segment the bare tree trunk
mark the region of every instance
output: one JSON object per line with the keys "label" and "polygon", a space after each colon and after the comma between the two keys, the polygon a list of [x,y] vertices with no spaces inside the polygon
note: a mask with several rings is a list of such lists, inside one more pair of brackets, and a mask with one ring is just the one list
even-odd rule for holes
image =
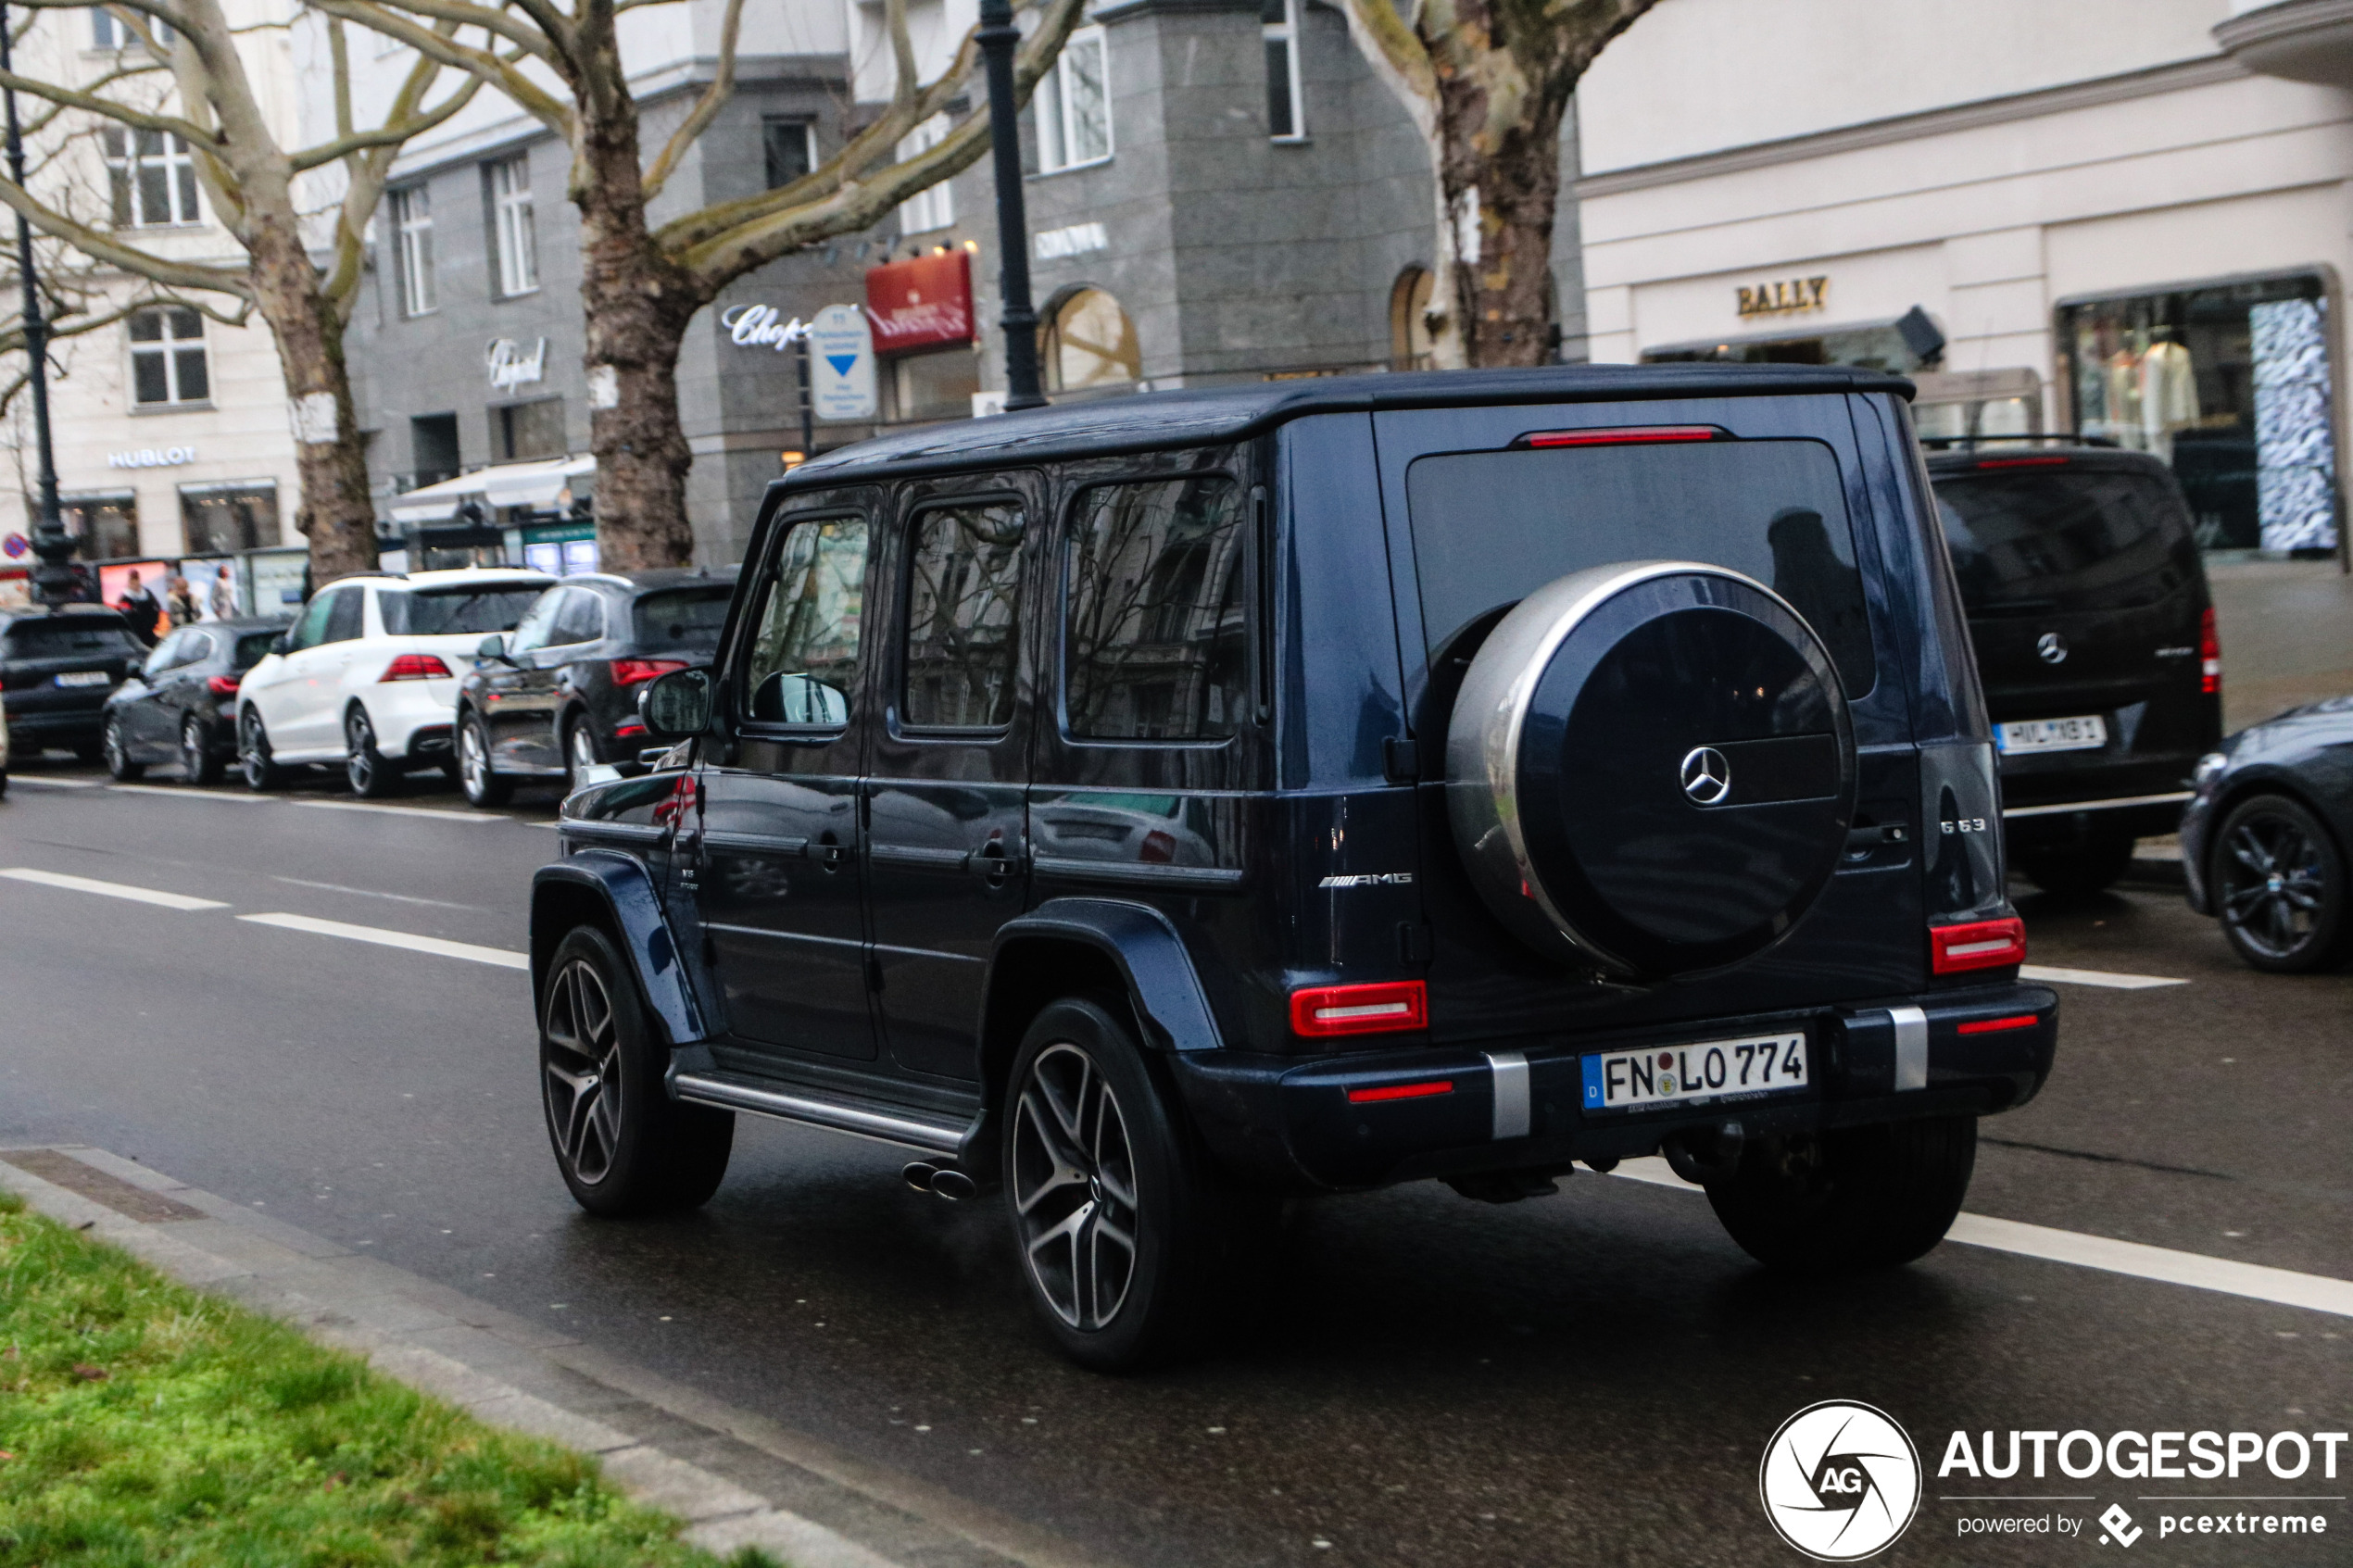
{"label": "bare tree trunk", "polygon": [[1455,242],[1454,303],[1467,364],[1485,367],[1537,365],[1552,358],[1548,300],[1552,241],[1560,181],[1559,131],[1568,94],[1515,82],[1520,92],[1499,91],[1489,72],[1464,71],[1440,81],[1440,180]]}
{"label": "bare tree trunk", "polygon": [[313,586],[378,567],[373,506],[365,453],[359,439],[346,361],[341,316],[323,293],[319,270],[302,246],[288,202],[282,221],[259,219],[248,241],[256,306],[272,331],[281,361],[296,448],[301,497],[295,523],[308,542]]}

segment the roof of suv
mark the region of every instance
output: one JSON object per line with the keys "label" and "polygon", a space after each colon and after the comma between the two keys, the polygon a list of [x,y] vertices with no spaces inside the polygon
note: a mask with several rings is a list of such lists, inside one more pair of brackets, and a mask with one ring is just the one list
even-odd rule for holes
{"label": "roof of suv", "polygon": [[590,585],[636,595],[678,588],[707,586],[719,589],[730,589],[739,575],[739,568],[728,566],[712,569],[685,568],[654,569],[624,573],[577,573],[562,580],[568,585]]}
{"label": "roof of suv", "polygon": [[462,568],[414,571],[402,574],[354,574],[364,580],[378,581],[392,585],[418,588],[432,588],[498,582],[552,584],[559,580],[552,575],[526,568]]}
{"label": "roof of suv", "polygon": [[894,473],[984,462],[1013,462],[1230,442],[1247,438],[1287,420],[1313,413],[1629,399],[1805,393],[1889,392],[1910,397],[1914,383],[1902,378],[1851,368],[1691,362],[1656,365],[1568,365],[1515,369],[1374,374],[1304,379],[1121,396],[914,429],[847,446],[799,465],[777,483],[791,492],[821,488],[850,476],[844,471],[888,467]]}

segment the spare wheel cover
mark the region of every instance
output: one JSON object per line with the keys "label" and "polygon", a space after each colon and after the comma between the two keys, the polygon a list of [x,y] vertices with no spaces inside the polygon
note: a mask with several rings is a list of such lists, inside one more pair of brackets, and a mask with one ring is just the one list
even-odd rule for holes
{"label": "spare wheel cover", "polygon": [[1644,561],[1589,569],[1549,583],[1509,612],[1476,653],[1449,721],[1449,815],[1466,867],[1486,903],[1516,935],[1541,953],[1634,978],[1661,979],[1737,964],[1779,941],[1820,895],[1842,858],[1855,807],[1855,752],[1844,691],[1823,644],[1788,602],[1746,575],[1698,562]]}

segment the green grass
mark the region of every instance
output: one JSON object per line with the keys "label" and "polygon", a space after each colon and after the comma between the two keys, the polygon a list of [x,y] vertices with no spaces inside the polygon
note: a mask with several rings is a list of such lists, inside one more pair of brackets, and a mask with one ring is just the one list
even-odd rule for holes
{"label": "green grass", "polygon": [[[23,1210],[20,1199],[0,1192],[0,1564],[7,1568],[376,1568],[380,1565],[526,1564],[549,1568],[716,1568],[717,1559],[676,1540],[677,1522],[630,1503],[600,1479],[593,1461],[546,1442],[500,1432],[258,1314],[173,1284],[123,1254]],[[729,1562],[745,1568],[771,1561],[749,1550]]]}

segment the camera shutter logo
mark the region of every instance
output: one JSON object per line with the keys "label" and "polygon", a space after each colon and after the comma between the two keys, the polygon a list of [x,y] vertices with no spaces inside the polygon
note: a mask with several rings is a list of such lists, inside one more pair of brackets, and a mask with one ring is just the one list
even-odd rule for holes
{"label": "camera shutter logo", "polygon": [[1916,1514],[1922,1490],[1922,1464],[1907,1433],[1886,1413],[1866,1404],[1831,1399],[1807,1407],[1785,1421],[1768,1444],[1759,1474],[1760,1493],[1768,1520],[1786,1543],[1817,1562],[1856,1562],[1878,1553],[1899,1537]]}

